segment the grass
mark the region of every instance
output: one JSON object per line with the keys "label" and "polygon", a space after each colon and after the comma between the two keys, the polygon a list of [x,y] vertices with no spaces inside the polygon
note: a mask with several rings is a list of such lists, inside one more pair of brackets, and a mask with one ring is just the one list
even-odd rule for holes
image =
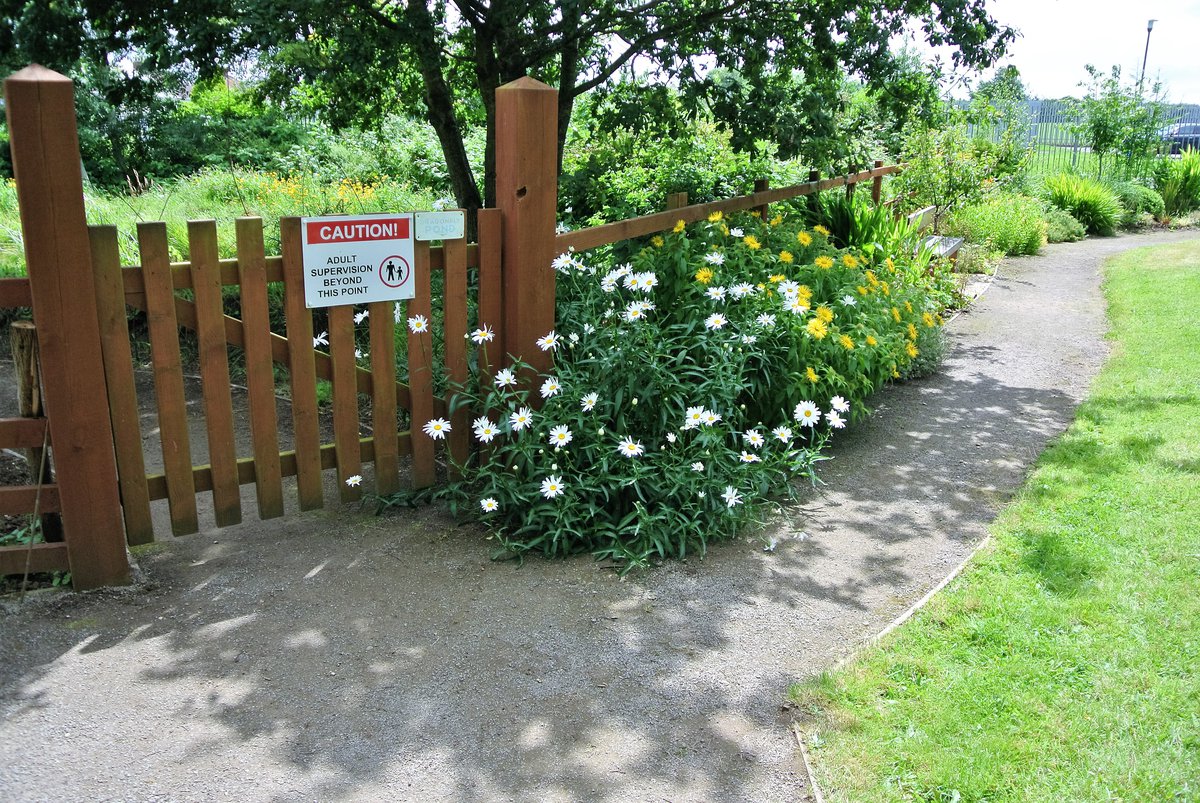
{"label": "grass", "polygon": [[1109,263],[1106,288],[1115,343],[1113,355],[1070,429],[1043,454],[1024,489],[993,526],[993,540],[948,589],[883,643],[843,669],[790,690],[806,719],[818,781],[834,801],[1200,801],[1200,438],[1200,360],[1195,359],[1200,333],[1200,249],[1193,243],[1132,251]]}

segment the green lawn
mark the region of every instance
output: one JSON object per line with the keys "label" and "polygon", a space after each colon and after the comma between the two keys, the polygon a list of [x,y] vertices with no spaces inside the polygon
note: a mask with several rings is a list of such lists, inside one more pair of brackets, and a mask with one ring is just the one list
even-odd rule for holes
{"label": "green lawn", "polygon": [[993,540],[953,584],[893,635],[847,668],[791,690],[803,711],[818,782],[834,801],[1200,801],[1200,242],[1131,251],[1109,264],[1107,286],[1114,352],[1072,427],[1041,457],[1025,488],[993,526]]}

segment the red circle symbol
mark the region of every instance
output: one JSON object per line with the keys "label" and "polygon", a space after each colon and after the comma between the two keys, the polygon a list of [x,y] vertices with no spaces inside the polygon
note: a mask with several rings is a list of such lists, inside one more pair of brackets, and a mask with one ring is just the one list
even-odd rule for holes
{"label": "red circle symbol", "polygon": [[379,278],[387,287],[397,288],[405,284],[410,279],[411,271],[409,263],[402,255],[392,255],[381,260],[378,269]]}

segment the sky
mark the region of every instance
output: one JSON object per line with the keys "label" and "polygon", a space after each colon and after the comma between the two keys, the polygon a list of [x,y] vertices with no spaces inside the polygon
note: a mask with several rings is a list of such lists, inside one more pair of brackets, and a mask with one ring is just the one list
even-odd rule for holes
{"label": "sky", "polygon": [[[1147,20],[1157,19],[1150,35],[1146,70],[1147,82],[1161,78],[1169,102],[1200,103],[1200,0],[1141,0],[1137,2],[1116,2],[1112,0],[988,0],[989,13],[999,22],[1019,29],[1021,34],[1001,64],[1013,64],[1019,69],[1030,95],[1048,99],[1083,93],[1077,85],[1088,77],[1083,66],[1090,63],[1107,72],[1114,64],[1122,67],[1122,76],[1136,82],[1140,73],[1147,36]],[[991,77],[989,70],[980,77]]]}

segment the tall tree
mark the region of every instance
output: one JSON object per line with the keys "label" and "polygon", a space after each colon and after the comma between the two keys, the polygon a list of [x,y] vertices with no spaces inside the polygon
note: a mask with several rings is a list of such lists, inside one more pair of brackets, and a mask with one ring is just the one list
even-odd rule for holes
{"label": "tall tree", "polygon": [[[798,69],[814,77],[840,66],[871,81],[895,69],[888,40],[914,23],[931,44],[956,44],[955,64],[984,68],[1000,56],[1015,34],[988,15],[984,0],[787,0],[773,4],[740,0],[557,0],[190,0],[186,4],[159,0],[132,0],[118,5],[98,0],[62,0],[54,6],[71,9],[76,28],[66,34],[37,26],[36,14],[27,13],[38,0],[4,0],[6,20],[22,39],[110,37],[136,42],[150,64],[185,63],[204,74],[252,57],[265,72],[265,88],[294,96],[298,87],[311,103],[319,103],[332,121],[371,120],[398,103],[419,104],[439,137],[458,203],[472,209],[495,201],[495,91],[501,84],[529,74],[559,89],[558,124],[560,155],[575,100],[635,61],[683,81],[695,79],[701,59],[735,69],[750,81],[770,71]],[[482,187],[472,171],[463,142],[464,124],[471,120],[482,120],[488,131]]]}

